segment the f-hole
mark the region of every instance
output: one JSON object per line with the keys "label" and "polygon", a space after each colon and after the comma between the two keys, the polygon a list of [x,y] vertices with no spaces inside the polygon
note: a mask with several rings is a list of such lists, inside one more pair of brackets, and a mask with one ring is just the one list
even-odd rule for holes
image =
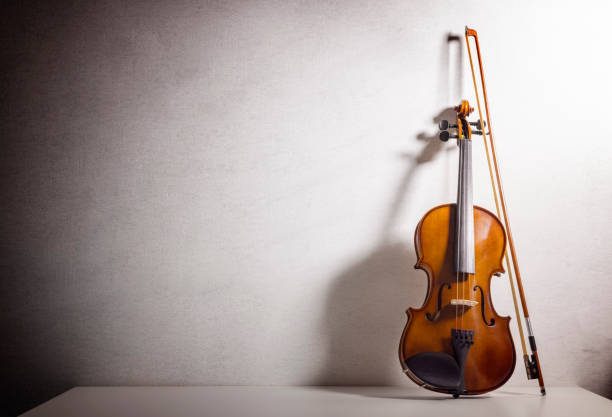
{"label": "f-hole", "polygon": [[441,312],[442,304],[442,291],[445,286],[449,289],[451,289],[451,287],[450,283],[443,283],[440,287],[438,293],[437,307],[437,311],[432,315],[428,312],[425,314],[427,319],[432,322],[436,320],[439,316]]}
{"label": "f-hole", "polygon": [[480,290],[481,299],[480,302],[482,319],[487,326],[493,326],[495,323],[495,319],[493,318],[492,317],[490,321],[487,321],[485,314],[484,292],[485,291],[478,285],[477,285],[472,289],[475,291]]}

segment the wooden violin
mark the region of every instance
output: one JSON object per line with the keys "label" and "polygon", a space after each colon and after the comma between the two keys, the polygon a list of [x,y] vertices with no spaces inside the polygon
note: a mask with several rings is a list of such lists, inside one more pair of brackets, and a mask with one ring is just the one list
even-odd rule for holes
{"label": "wooden violin", "polygon": [[490,278],[503,271],[502,263],[506,245],[506,233],[500,220],[490,211],[472,204],[472,151],[471,128],[465,117],[473,110],[466,100],[456,107],[459,154],[459,170],[457,203],[438,206],[427,212],[416,227],[415,244],[418,260],[415,267],[426,271],[429,279],[428,291],[424,305],[418,309],[409,308],[409,319],[400,340],[400,359],[406,374],[417,383],[433,390],[453,394],[480,394],[497,388],[509,379],[515,367],[516,357],[509,325],[510,317],[500,317],[493,307],[490,295]]}
{"label": "wooden violin", "polygon": [[[510,317],[499,316],[493,306],[490,291],[491,276],[504,274],[504,259],[508,270],[528,379],[539,379],[541,394],[546,393],[524,294],[506,208],[492,133],[481,58],[476,31],[466,27],[465,35],[480,118],[479,122],[468,122],[467,118],[473,110],[465,99],[456,108],[456,123],[440,122],[440,140],[456,139],[459,150],[459,165],[457,203],[434,207],[426,213],[417,225],[414,240],[418,260],[414,268],[425,270],[428,278],[428,289],[422,308],[408,308],[408,320],[401,337],[399,349],[400,362],[406,375],[416,383],[428,389],[455,396],[481,394],[498,388],[509,379],[515,369],[516,355],[510,328]],[[484,208],[472,205],[472,133],[483,136],[497,212],[497,216]],[[474,38],[478,57],[487,121],[483,122],[479,95],[468,37]],[[512,268],[516,277],[532,352],[531,357],[527,354],[513,280]],[[448,128],[456,129],[457,135],[449,135]],[[506,245],[509,245],[512,264],[506,251]],[[494,162],[496,183],[494,179],[491,158]],[[500,220],[502,211],[504,223]]]}

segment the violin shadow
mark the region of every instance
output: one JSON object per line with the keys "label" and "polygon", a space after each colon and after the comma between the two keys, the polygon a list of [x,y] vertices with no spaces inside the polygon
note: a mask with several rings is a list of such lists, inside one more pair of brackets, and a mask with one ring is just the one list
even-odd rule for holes
{"label": "violin shadow", "polygon": [[[317,387],[317,389],[327,391],[360,396],[362,397],[388,399],[427,401],[456,401],[458,400],[449,395],[432,392],[423,391],[423,394],[417,394],[405,393],[405,391],[411,391],[422,390],[418,387],[406,389],[402,387],[350,387],[330,386],[328,387]],[[460,401],[488,399],[492,396],[488,394],[474,396],[462,396]],[[516,394],[520,396],[525,394]]]}
{"label": "violin shadow", "polygon": [[398,341],[406,318],[404,312],[409,305],[421,305],[427,289],[426,275],[413,269],[415,259],[414,250],[399,242],[386,244],[377,248],[346,269],[334,279],[326,300],[324,318],[322,324],[322,333],[326,340],[325,362],[311,385],[387,385],[391,385],[401,368],[397,358]]}
{"label": "violin shadow", "polygon": [[406,394],[398,393],[397,387],[390,387],[396,389],[389,389],[389,387],[360,387],[320,386],[316,388],[325,391],[354,395],[371,398],[393,399],[408,400],[420,400],[424,401],[439,400],[456,400],[451,396],[432,392],[431,394]]}
{"label": "violin shadow", "polygon": [[[398,217],[405,209],[409,189],[415,174],[420,166],[432,161],[444,148],[437,136],[421,132],[416,136],[416,140],[426,142],[418,155],[404,154],[400,156],[408,162],[408,166],[397,187],[382,226],[378,242],[371,250],[337,275],[333,280],[326,299],[321,333],[327,342],[324,362],[319,372],[312,381],[312,385],[367,385],[395,385],[406,378],[402,373],[398,358],[398,342],[407,319],[405,312],[408,307],[421,307],[427,292],[427,277],[424,271],[414,269],[416,258],[411,235],[400,241],[390,238]],[[453,109],[446,108],[433,118],[434,123],[445,117],[454,116]]]}
{"label": "violin shadow", "polygon": [[[363,396],[374,398],[392,399],[405,400],[409,400],[432,401],[458,401],[450,395],[446,394],[439,394],[439,396],[413,395],[396,395],[388,394],[390,395],[380,394],[367,394]],[[487,395],[479,395],[477,396],[463,396],[460,401],[471,400],[479,400],[491,398]]]}
{"label": "violin shadow", "polygon": [[[402,372],[398,357],[399,340],[407,319],[405,312],[408,307],[421,307],[425,298],[428,284],[425,272],[414,268],[416,256],[412,241],[414,236],[402,236],[401,242],[392,237],[399,215],[405,211],[409,198],[409,189],[420,167],[434,160],[446,150],[452,149],[439,140],[437,124],[442,119],[454,120],[456,112],[447,106],[434,116],[427,132],[419,132],[414,139],[424,144],[418,152],[398,155],[406,162],[406,168],[397,185],[386,215],[383,219],[378,237],[371,250],[360,256],[333,279],[326,298],[321,324],[321,334],[325,341],[324,359],[317,374],[311,380],[311,385],[396,385],[407,382],[407,378]],[[439,103],[449,103],[461,97],[462,73],[462,49],[459,35],[446,34],[442,42],[438,89]],[[446,396],[417,395],[412,399],[446,399]],[[457,48],[456,60],[451,63],[451,48]]]}

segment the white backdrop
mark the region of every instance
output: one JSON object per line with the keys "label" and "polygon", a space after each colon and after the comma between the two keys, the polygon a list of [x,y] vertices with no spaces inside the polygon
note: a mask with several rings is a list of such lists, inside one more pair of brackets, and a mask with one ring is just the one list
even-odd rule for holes
{"label": "white backdrop", "polygon": [[[463,98],[474,100],[463,42],[448,41],[448,33],[462,36],[466,23],[479,31],[494,126],[515,239],[545,376],[549,384],[579,384],[611,397],[612,388],[610,244],[606,237],[612,225],[610,111],[610,9],[602,2],[342,1],[330,2],[108,2],[60,8],[42,5],[23,11],[9,38],[3,130],[4,257],[4,328],[11,331],[2,349],[17,378],[77,385],[164,384],[410,384],[397,361],[397,346],[409,306],[419,306],[425,296],[426,274],[414,270],[413,230],[429,207],[455,200],[457,147],[437,141],[436,117]],[[475,142],[475,203],[493,209],[481,142]],[[506,279],[494,279],[494,304],[501,314],[514,314]],[[521,362],[509,384],[527,384]]]}

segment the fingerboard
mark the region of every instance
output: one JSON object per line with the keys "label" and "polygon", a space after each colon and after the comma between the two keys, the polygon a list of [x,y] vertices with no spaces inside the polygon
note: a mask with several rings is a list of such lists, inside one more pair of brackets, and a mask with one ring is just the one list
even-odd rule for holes
{"label": "fingerboard", "polygon": [[459,141],[459,163],[458,186],[456,217],[455,252],[455,272],[474,274],[475,270],[474,239],[474,220],[472,190],[472,141],[462,137]]}

